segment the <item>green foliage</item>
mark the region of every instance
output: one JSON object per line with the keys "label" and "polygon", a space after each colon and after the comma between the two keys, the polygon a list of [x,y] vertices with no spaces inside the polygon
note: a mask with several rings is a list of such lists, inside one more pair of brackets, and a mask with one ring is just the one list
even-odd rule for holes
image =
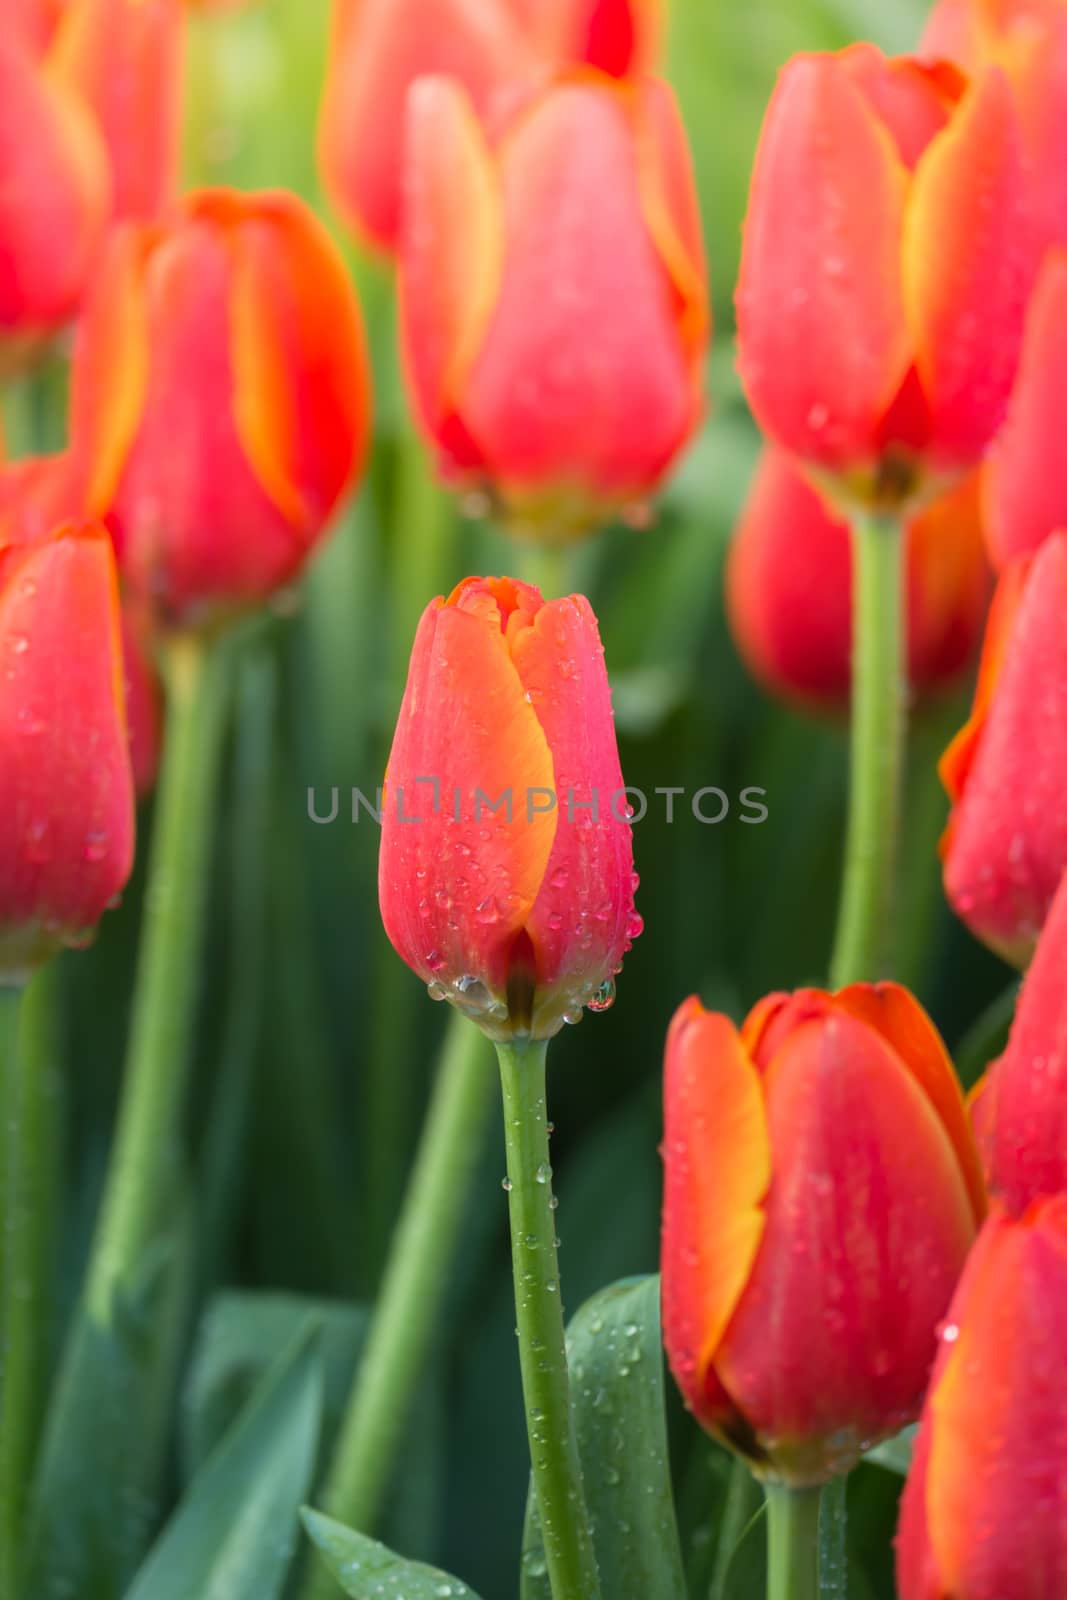
{"label": "green foliage", "polygon": [[378,1596],[393,1595],[402,1600],[479,1600],[466,1584],[442,1571],[398,1556],[384,1545],[352,1530],[315,1511],[305,1509],[303,1516],[305,1526],[318,1551],[345,1594],[355,1600],[377,1600]]}

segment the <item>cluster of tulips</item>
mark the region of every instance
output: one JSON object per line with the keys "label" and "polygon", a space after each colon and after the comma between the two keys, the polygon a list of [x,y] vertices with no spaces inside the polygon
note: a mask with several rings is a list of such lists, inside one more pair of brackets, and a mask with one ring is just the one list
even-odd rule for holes
{"label": "cluster of tulips", "polygon": [[[825,987],[767,995],[741,1024],[685,999],[665,1035],[662,1343],[686,1407],[766,1485],[771,1600],[807,1600],[819,1592],[819,1504],[869,1450],[918,1422],[895,1553],[900,1600],[1065,1600],[1067,1572],[1067,456],[1059,437],[1061,354],[1067,356],[1067,7],[1062,0],[940,0],[914,56],[887,58],[871,44],[789,60],[768,107],[753,174],[737,298],[739,374],[767,445],[730,553],[726,600],[737,647],[764,684],[803,707],[852,712],[851,796],[839,932]],[[35,1153],[16,1134],[35,1092],[33,1036],[55,954],[88,941],[133,870],[136,800],[157,788],[126,1074],[81,1302],[56,1392],[79,1385],[91,1331],[113,1324],[159,1228],[190,1069],[189,1035],[222,732],[217,685],[234,638],[301,574],[361,475],[371,439],[371,371],[360,307],[340,249],[304,201],[288,191],[181,190],[183,0],[2,0],[0,22],[0,375],[14,390],[37,363],[70,358],[67,446],[0,468],[0,972],[7,1150],[0,1473],[0,1595],[26,1600],[77,1590],[44,1586],[55,1530],[31,1517],[31,1469],[62,1457],[64,1437],[20,1400],[39,1359],[18,1260]],[[657,63],[667,20],[653,0],[335,0],[316,148],[336,217],[394,267],[404,374],[413,414],[440,481],[528,544],[560,548],[646,506],[703,421],[709,290],[686,133]],[[545,1052],[561,1028],[611,1004],[624,957],[640,933],[632,827],[597,620],[587,600],[488,575],[424,602],[381,800],[380,907],[387,935],[404,962],[458,1014],[348,1412],[312,1531],[325,1550],[349,1526],[348,1565],[308,1568],[305,1596],[470,1593],[364,1539],[373,1532],[456,1244],[467,1110],[484,1092],[483,1034],[497,1047],[503,1090],[518,1334],[541,1578],[552,1600],[630,1600],[604,1587],[613,1528],[589,1517],[568,1373],[546,1108]],[[942,760],[952,811],[942,850],[947,899],[978,938],[1026,974],[1006,1047],[967,1102],[935,1025],[889,970],[907,707],[968,671],[984,634],[973,713]]]}

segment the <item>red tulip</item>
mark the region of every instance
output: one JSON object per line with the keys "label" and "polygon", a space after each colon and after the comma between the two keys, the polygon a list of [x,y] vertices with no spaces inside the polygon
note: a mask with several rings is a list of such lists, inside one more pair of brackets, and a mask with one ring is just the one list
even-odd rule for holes
{"label": "red tulip", "polygon": [[669,89],[650,80],[637,87],[590,73],[556,85],[533,102],[494,153],[463,89],[443,78],[423,80],[410,95],[408,207],[400,286],[406,365],[421,425],[437,449],[441,472],[457,486],[488,490],[519,524],[553,538],[566,538],[651,493],[692,433],[701,415],[701,376],[708,321],[701,239],[685,139]]}
{"label": "red tulip", "polygon": [[182,0],[67,0],[48,53],[51,70],[90,106],[104,138],[112,166],[113,216],[147,221],[156,218],[178,193],[180,152],[184,30]]}
{"label": "red tulip", "polygon": [[4,11],[4,30],[13,41],[16,37],[39,58],[44,55],[63,9],[64,0],[6,0]]}
{"label": "red tulip", "polygon": [[1011,92],[1003,73],[990,70],[969,86],[950,66],[932,67],[907,58],[887,60],[871,45],[856,45],[836,55],[800,55],[785,66],[768,111],[755,164],[738,293],[740,370],[753,408],[767,434],[828,480],[847,500],[896,506],[926,480],[954,477],[976,466],[1002,421],[1016,369],[1034,254],[1024,220],[1022,151]]}
{"label": "red tulip", "polygon": [[756,1007],[740,1031],[692,998],[675,1013],[666,1048],[662,1270],[664,1336],[671,1367],[688,1405],[703,1426],[746,1456],[759,1474],[799,1485],[817,1483],[850,1468],[869,1444],[917,1417],[936,1347],[936,1328],[948,1305],[983,1207],[981,1178],[959,1089],[942,1042],[919,1005],[903,988],[855,985],[833,996],[813,990],[772,996]]}
{"label": "red tulip", "polygon": [[105,152],[85,108],[36,63],[29,50],[13,36],[0,37],[0,286],[0,371],[17,363],[76,312],[97,254],[107,215],[109,192]]}
{"label": "red tulip", "polygon": [[551,57],[563,65],[584,63],[617,77],[654,70],[662,22],[660,0],[511,0],[512,6],[526,22],[533,37],[542,43]]}
{"label": "red tulip", "polygon": [[133,793],[125,721],[117,586],[110,542],[101,526],[68,525],[46,540],[0,547],[0,652],[6,664],[0,678],[0,809],[6,821],[0,839],[0,982],[18,981],[62,945],[83,943],[130,875],[133,853]]}
{"label": "red tulip", "polygon": [[360,312],[338,254],[320,224],[298,198],[283,192],[254,195],[204,190],[187,198],[165,224],[117,229],[80,327],[73,373],[73,447],[86,507],[109,522],[127,587],[171,621],[186,623],[258,601],[295,579],[358,473],[366,446],[370,410],[369,379]]}
{"label": "red tulip", "polygon": [[[806,704],[834,709],[848,707],[851,689],[852,554],[849,527],[809,484],[784,453],[772,447],[764,453],[730,551],[726,581],[727,612],[736,643],[753,673],[773,691]],[[977,477],[914,516],[908,527],[908,635],[911,685],[920,693],[950,686],[972,662],[981,634],[990,594],[989,566],[984,554]]]}
{"label": "red tulip", "polygon": [[402,204],[402,162],[405,104],[410,85],[421,75],[443,73],[464,84],[480,114],[490,116],[532,83],[544,66],[532,57],[527,36],[514,11],[502,0],[334,0],[328,69],[318,129],[318,154],[324,182],[336,209],[366,242],[391,252],[399,247]]}
{"label": "red tulip", "polygon": [[1063,983],[1067,962],[1067,878],[1065,874],[1052,905],[1023,987],[1006,1052],[989,1070],[971,1106],[989,1189],[1018,1215],[1034,1200],[1067,1191],[1067,986]]}
{"label": "red tulip", "polygon": [[[28,458],[0,467],[0,547],[9,542],[39,541],[53,529],[82,515],[70,454],[65,452],[54,455]],[[148,794],[155,785],[161,755],[163,708],[162,687],[154,664],[149,619],[127,600],[122,609],[121,627],[124,667],[126,716],[134,781],[138,796]]]}
{"label": "red tulip", "polygon": [[1051,244],[1067,244],[1067,9],[1060,0],[941,0],[933,9],[923,38],[922,55],[957,61],[967,72],[975,72],[992,63],[1004,71],[1012,87],[1026,158],[1026,192],[1031,233],[1038,256]]}
{"label": "red tulip", "polygon": [[940,773],[954,806],[942,846],[946,894],[957,913],[979,937],[1008,960],[1023,965],[1028,960],[1067,864],[1067,739],[1063,715],[1067,685],[1067,535],[1057,535],[1044,544],[1032,560],[1013,563],[1002,577],[990,616],[974,706],[970,720],[945,752]]}
{"label": "red tulip", "polygon": [[942,1330],[940,1348],[903,1497],[896,1559],[900,1600],[1056,1600],[1067,1592],[1067,1422],[1067,1195],[1037,1202],[1019,1219],[996,1207],[982,1229]]}
{"label": "red tulip", "polygon": [[642,924],[635,915],[632,843],[603,657],[595,617],[582,596],[545,602],[536,589],[509,579],[469,579],[427,608],[419,627],[385,783],[379,888],[385,930],[397,951],[439,999],[447,998],[496,1039],[523,1033],[546,1039],[588,1006],[602,1010],[611,1000],[614,975]]}
{"label": "red tulip", "polygon": [[987,470],[985,500],[988,541],[993,560],[1001,569],[1014,557],[1034,551],[1051,533],[1067,529],[1067,467],[1059,422],[1063,371],[1067,358],[1067,249],[1056,249],[1047,256],[1028,313],[1022,362],[1005,427],[993,449]]}

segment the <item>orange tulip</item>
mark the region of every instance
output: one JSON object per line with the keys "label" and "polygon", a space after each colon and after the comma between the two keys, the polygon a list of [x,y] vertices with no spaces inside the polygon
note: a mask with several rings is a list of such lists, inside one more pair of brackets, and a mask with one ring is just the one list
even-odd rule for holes
{"label": "orange tulip", "polygon": [[1017,556],[1033,552],[1051,533],[1067,529],[1067,465],[1059,422],[1063,371],[1067,358],[1067,249],[1057,248],[1046,257],[1028,313],[1022,360],[1005,427],[992,450],[986,473],[985,507],[988,542],[993,560],[1000,569]]}
{"label": "orange tulip", "polygon": [[941,759],[941,776],[954,806],[942,845],[945,888],[950,903],[975,934],[1008,960],[1023,966],[1029,958],[1067,864],[1067,746],[1063,715],[1067,686],[1067,533],[1048,539],[1031,561],[1019,560],[1006,569],[993,602],[972,716]]}
{"label": "orange tulip", "polygon": [[437,449],[441,473],[457,487],[487,491],[521,529],[555,539],[568,538],[651,493],[694,431],[702,412],[701,382],[708,323],[702,244],[685,138],[669,89],[653,81],[634,87],[588,72],[551,87],[517,120],[494,152],[463,89],[442,78],[422,80],[410,95],[408,213],[399,284],[407,375],[423,430]]}
{"label": "orange tulip", "polygon": [[109,192],[106,158],[96,130],[82,104],[42,69],[24,44],[11,35],[0,37],[0,278],[0,372],[20,362],[76,312],[94,263],[107,217]]}
{"label": "orange tulip", "polygon": [[402,959],[428,984],[435,999],[448,999],[494,1038],[550,1037],[586,1007],[605,1009],[624,954],[642,927],[634,911],[632,840],[614,733],[609,689],[595,617],[583,596],[545,602],[536,589],[509,579],[469,579],[428,607],[419,626],[384,789],[379,891],[385,931]]}
{"label": "orange tulip", "polygon": [[1034,255],[1025,223],[1021,140],[1011,93],[1003,74],[990,70],[969,86],[953,68],[884,57],[871,45],[856,45],[836,55],[800,55],[786,64],[768,110],[754,169],[737,300],[741,377],[763,430],[849,501],[895,507],[926,481],[956,477],[977,465],[1003,419],[1016,369]]}
{"label": "orange tulip", "polygon": [[[784,453],[771,447],[764,454],[730,550],[726,580],[727,611],[734,638],[749,667],[771,690],[806,705],[836,709],[848,706],[851,690],[852,551],[849,527],[809,484]],[[984,552],[976,476],[914,516],[907,527],[909,680],[916,693],[933,692],[950,686],[971,663],[980,640],[990,594],[990,571]]]}
{"label": "orange tulip", "polygon": [[702,1425],[748,1459],[756,1473],[800,1487],[848,1470],[871,1443],[917,1417],[936,1348],[936,1328],[949,1303],[983,1208],[981,1177],[957,1081],[936,1030],[907,990],[859,984],[832,995],[813,990],[769,997],[755,1008],[740,1031],[691,997],[675,1014],[666,1046],[662,1278],[664,1337],[670,1364],[687,1404]]}
{"label": "orange tulip", "polygon": [[204,191],[187,196],[165,224],[117,229],[79,329],[74,361],[72,439],[83,505],[108,521],[127,586],[135,596],[172,622],[187,623],[260,601],[296,578],[361,468],[369,427],[370,383],[360,312],[338,252],[309,210],[293,194]]}
{"label": "orange tulip", "polygon": [[56,78],[70,87],[90,107],[105,141],[111,163],[114,217],[151,221],[177,196],[180,158],[184,23],[181,0],[67,0],[49,49],[49,65]]}
{"label": "orange tulip", "polygon": [[902,1501],[896,1574],[901,1600],[1056,1600],[1067,1592],[1067,1424],[1067,1195],[1036,1202],[1020,1219],[996,1207],[982,1229],[941,1332],[941,1344]]}
{"label": "orange tulip", "polygon": [[127,881],[133,858],[133,793],[125,718],[117,586],[111,545],[102,527],[67,525],[45,540],[0,546],[0,651],[6,664],[0,676],[0,807],[6,822],[0,838],[0,982],[18,982],[63,944],[82,944]]}

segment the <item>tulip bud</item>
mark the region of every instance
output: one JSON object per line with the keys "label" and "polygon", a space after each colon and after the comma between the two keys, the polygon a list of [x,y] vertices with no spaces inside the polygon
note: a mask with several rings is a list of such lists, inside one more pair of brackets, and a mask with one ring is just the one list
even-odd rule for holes
{"label": "tulip bud", "polygon": [[66,526],[44,541],[0,547],[0,795],[5,824],[0,837],[0,982],[18,982],[62,945],[82,944],[127,880],[133,859],[133,795],[125,720],[117,585],[110,541],[99,525]]}
{"label": "tulip bud", "polygon": [[1053,1600],[1067,1592],[1067,1366],[1067,1195],[1037,1202],[1018,1219],[996,1206],[982,1229],[941,1332],[941,1343],[902,1501],[897,1553],[898,1592],[904,1600]]}
{"label": "tulip bud", "polygon": [[769,436],[799,458],[848,502],[894,509],[929,483],[953,479],[977,466],[1003,419],[1017,364],[1034,256],[1025,223],[1021,142],[1011,92],[1002,73],[990,70],[968,86],[954,69],[901,58],[887,60],[871,45],[856,45],[836,55],[801,55],[786,64],[768,110],[754,169],[737,300],[740,371],[756,417]]}
{"label": "tulip bud", "polygon": [[618,78],[654,70],[660,40],[662,6],[659,0],[512,0],[512,5],[523,15],[533,37],[541,42],[551,57],[561,64],[587,64]]}
{"label": "tulip bud", "polygon": [[73,372],[72,439],[84,506],[109,522],[127,589],[171,623],[187,625],[261,601],[296,578],[360,467],[365,451],[370,411],[369,376],[359,309],[338,253],[310,211],[293,194],[204,191],[187,196],[164,225],[117,228],[79,329]]}
{"label": "tulip bud", "polygon": [[955,911],[983,941],[1009,961],[1022,966],[1027,963],[1067,864],[1067,740],[1064,736],[1064,706],[1067,687],[1067,533],[1050,538],[1031,561],[1014,562],[1001,579],[990,615],[972,716],[945,753],[939,770],[953,807],[942,845],[945,891]]}
{"label": "tulip bud", "polygon": [[521,529],[559,541],[583,531],[651,493],[696,427],[701,414],[701,374],[708,324],[702,245],[685,139],[669,89],[651,80],[635,87],[590,74],[560,83],[536,99],[494,153],[463,89],[444,79],[422,80],[410,95],[407,210],[400,283],[403,337],[409,383],[422,427],[437,450],[441,474],[459,488],[490,495]]}
{"label": "tulip bud", "polygon": [[583,1007],[605,1010],[614,995],[614,976],[642,925],[635,913],[631,831],[614,732],[609,689],[595,616],[583,596],[545,602],[536,588],[508,579],[470,578],[426,609],[418,630],[384,789],[379,891],[385,929],[399,955],[427,983],[434,999],[448,999],[494,1039],[552,1037],[565,1021],[578,1022]]}
{"label": "tulip bud", "polygon": [[480,115],[487,116],[532,83],[540,65],[532,59],[527,33],[506,0],[334,0],[328,67],[318,127],[318,156],[325,186],[338,212],[366,242],[392,253],[399,248],[402,207],[402,161],[406,97],[415,78],[439,72],[465,85]]}
{"label": "tulip bud", "polygon": [[93,113],[106,143],[112,171],[112,207],[115,218],[154,220],[178,193],[184,39],[182,0],[67,0],[48,55],[51,71],[83,99]]}
{"label": "tulip bud", "polygon": [[66,322],[77,309],[96,256],[107,217],[109,192],[106,157],[98,135],[83,105],[45,72],[18,37],[0,37],[0,270],[0,375],[33,354],[37,345]]}
{"label": "tulip bud", "polygon": [[989,1188],[1014,1214],[1021,1214],[1032,1201],[1067,1190],[1067,988],[1063,982],[1067,963],[1067,875],[1063,876],[1024,983],[1006,1052],[989,1070],[972,1099],[972,1116]]}
{"label": "tulip bud", "polygon": [[958,1084],[940,1038],[918,1003],[902,987],[855,985],[832,995],[813,990],[768,997],[740,1029],[691,998],[675,1014],[666,1047],[662,1268],[664,1337],[671,1368],[688,1405],[703,1426],[745,1457],[758,1475],[798,1486],[813,1485],[850,1469],[872,1442],[917,1417],[936,1347],[936,1337],[984,1206],[981,1178]]}
{"label": "tulip bud", "polygon": [[[726,579],[727,612],[735,640],[751,671],[772,691],[816,708],[843,709],[849,705],[851,686],[852,551],[849,526],[811,486],[785,453],[771,446],[764,454],[730,551]],[[950,686],[971,663],[980,639],[990,593],[990,573],[984,550],[976,476],[912,517],[907,530],[907,565],[909,680],[915,692],[933,692]]]}
{"label": "tulip bud", "polygon": [[1006,424],[991,453],[986,473],[985,507],[989,549],[998,569],[1019,555],[1031,553],[1051,534],[1067,528],[1067,467],[1059,422],[1063,373],[1067,358],[1067,249],[1052,250],[1045,261],[1028,313],[1022,361]]}

